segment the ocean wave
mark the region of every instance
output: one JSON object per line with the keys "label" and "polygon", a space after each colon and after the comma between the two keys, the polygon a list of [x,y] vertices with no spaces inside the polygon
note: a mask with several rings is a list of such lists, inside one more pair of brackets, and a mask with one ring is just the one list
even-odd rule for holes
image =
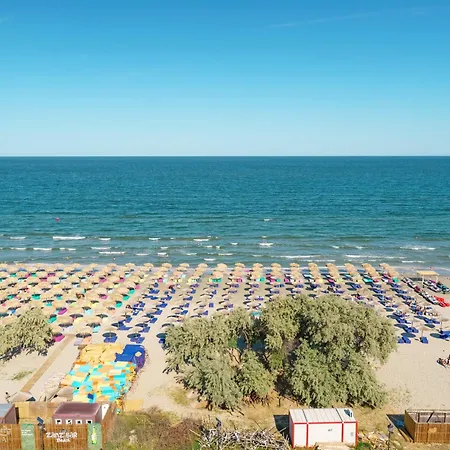
{"label": "ocean wave", "polygon": [[83,236],[53,236],[53,240],[83,240],[87,238]]}
{"label": "ocean wave", "polygon": [[161,246],[160,249],[165,250],[169,248],[170,247],[165,246]]}
{"label": "ocean wave", "polygon": [[16,236],[18,237],[13,236],[8,238],[11,240],[22,240],[26,239],[26,236]]}
{"label": "ocean wave", "polygon": [[212,262],[216,260],[216,258],[204,258],[204,261]]}
{"label": "ocean wave", "polygon": [[136,256],[147,256],[150,254],[148,253],[136,253]]}
{"label": "ocean wave", "polygon": [[107,246],[103,247],[99,247],[93,246],[94,247],[89,247],[93,250],[108,250],[112,248]]}
{"label": "ocean wave", "polygon": [[[346,257],[350,259],[359,259],[374,258],[379,259],[381,258],[376,256],[370,255],[361,255],[349,254],[345,254],[345,258]],[[383,258],[382,256],[381,259]]]}
{"label": "ocean wave", "polygon": [[168,254],[164,252],[161,252],[157,253],[158,256],[163,257],[167,257],[168,255]]}
{"label": "ocean wave", "polygon": [[428,251],[426,250],[432,251],[436,249],[435,247],[417,246],[403,246],[399,248],[403,249],[417,251]]}
{"label": "ocean wave", "polygon": [[231,245],[236,246],[239,244],[236,242],[231,242]]}
{"label": "ocean wave", "polygon": [[274,245],[274,243],[266,242],[263,242],[259,243],[260,246],[265,247],[270,247]]}
{"label": "ocean wave", "polygon": [[335,249],[339,249],[340,247],[341,246],[334,245],[330,246]]}
{"label": "ocean wave", "polygon": [[193,241],[198,242],[205,242],[209,241],[209,238],[194,238]]}
{"label": "ocean wave", "polygon": [[289,259],[311,259],[315,257],[314,255],[281,255],[280,258]]}
{"label": "ocean wave", "polygon": [[254,254],[251,256],[256,257],[263,257],[263,255],[259,254]]}
{"label": "ocean wave", "polygon": [[218,256],[231,256],[234,254],[232,253],[218,253]]}
{"label": "ocean wave", "polygon": [[28,249],[25,247],[12,247],[9,249],[19,251],[24,251]]}
{"label": "ocean wave", "polygon": [[205,248],[213,248],[213,246],[211,245],[206,245]]}
{"label": "ocean wave", "polygon": [[149,238],[149,240],[153,241],[157,241],[161,239],[159,238]]}
{"label": "ocean wave", "polygon": [[110,255],[122,255],[126,253],[125,251],[100,251],[99,254]]}
{"label": "ocean wave", "polygon": [[315,262],[334,262],[337,260],[331,259],[315,259]]}
{"label": "ocean wave", "polygon": [[109,241],[112,239],[110,237],[104,238],[101,237],[97,239],[100,239],[98,240],[105,241]]}
{"label": "ocean wave", "polygon": [[50,248],[46,248],[37,247],[33,248],[33,250],[38,251],[51,251],[54,249]]}
{"label": "ocean wave", "polygon": [[64,248],[59,248],[60,251],[75,251],[78,249],[74,248],[66,248],[62,247]]}
{"label": "ocean wave", "polygon": [[425,261],[413,260],[405,260],[403,261],[400,262],[407,264],[405,263],[425,263]]}
{"label": "ocean wave", "polygon": [[264,218],[263,220],[266,222],[272,221],[274,219],[268,218]]}
{"label": "ocean wave", "polygon": [[196,253],[192,253],[186,252],[185,255],[188,256],[195,256],[198,254]]}

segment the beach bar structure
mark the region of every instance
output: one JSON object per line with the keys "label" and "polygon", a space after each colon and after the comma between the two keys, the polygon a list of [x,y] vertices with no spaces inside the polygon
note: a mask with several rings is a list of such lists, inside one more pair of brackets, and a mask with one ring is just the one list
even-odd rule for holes
{"label": "beach bar structure", "polygon": [[433,278],[435,282],[438,282],[439,276],[440,275],[436,272],[431,270],[418,270],[417,272],[416,270],[417,278],[420,279],[421,279],[422,284],[424,284],[425,278]]}
{"label": "beach bar structure", "polygon": [[53,416],[53,424],[65,424],[76,425],[97,423],[101,423],[103,414],[102,413],[102,405],[99,403],[67,402],[61,404],[56,410]]}
{"label": "beach bar structure", "polygon": [[9,403],[7,404],[0,404],[0,424],[15,424],[17,423],[16,412],[14,405]]}
{"label": "beach bar structure", "polygon": [[405,428],[415,443],[450,443],[450,410],[406,410],[404,417],[404,422]]}
{"label": "beach bar structure", "polygon": [[313,447],[318,444],[333,443],[345,443],[353,446],[357,445],[358,437],[358,423],[351,409],[345,408],[325,408],[323,409],[292,409],[289,413],[289,433],[292,447]]}

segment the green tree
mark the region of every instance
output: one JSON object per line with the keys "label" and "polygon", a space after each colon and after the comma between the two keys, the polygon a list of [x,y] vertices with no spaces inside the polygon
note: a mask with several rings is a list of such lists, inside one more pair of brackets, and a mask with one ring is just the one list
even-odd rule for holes
{"label": "green tree", "polygon": [[259,358],[256,352],[252,350],[246,350],[243,354],[241,361],[241,364],[237,370],[236,381],[244,397],[245,397],[252,401],[261,401],[267,398],[267,397],[274,387],[274,377],[266,368]]}
{"label": "green tree", "polygon": [[360,404],[374,407],[382,404],[385,399],[385,393],[376,380],[371,364],[376,361],[384,362],[396,345],[394,329],[391,323],[363,305],[359,305],[334,296],[324,296],[314,299],[307,296],[279,298],[264,309],[259,320],[253,318],[245,310],[237,310],[229,316],[218,315],[208,319],[187,320],[182,326],[170,328],[167,334],[168,370],[175,370],[187,387],[194,389],[212,406],[234,408],[242,398],[253,400],[264,400],[275,386],[280,394],[289,396],[300,403],[313,406],[329,406],[335,403]]}
{"label": "green tree", "polygon": [[45,353],[48,348],[52,343],[52,331],[43,312],[38,308],[33,308],[26,311],[12,323],[0,329],[0,356],[4,358],[10,357],[23,351]]}
{"label": "green tree", "polygon": [[193,365],[188,368],[183,379],[184,383],[187,387],[198,391],[199,395],[202,399],[206,400],[209,408],[218,407],[233,410],[238,406],[242,398],[242,394],[237,384],[234,379],[234,372],[228,358],[219,358],[203,357]]}

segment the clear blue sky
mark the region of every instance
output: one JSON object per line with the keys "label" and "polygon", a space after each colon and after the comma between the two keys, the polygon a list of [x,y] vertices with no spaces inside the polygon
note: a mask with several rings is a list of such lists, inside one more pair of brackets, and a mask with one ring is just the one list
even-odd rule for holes
{"label": "clear blue sky", "polygon": [[292,155],[421,154],[450,155],[450,0],[162,0],[158,1],[108,0],[2,0],[0,6],[0,155]]}

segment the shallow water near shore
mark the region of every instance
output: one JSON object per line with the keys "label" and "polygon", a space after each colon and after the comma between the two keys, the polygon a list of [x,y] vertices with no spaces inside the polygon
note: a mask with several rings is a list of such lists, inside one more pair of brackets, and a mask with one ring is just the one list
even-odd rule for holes
{"label": "shallow water near shore", "polygon": [[0,158],[0,185],[2,200],[0,219],[0,260],[8,262],[106,262],[200,263],[270,263],[275,261],[287,266],[291,261],[303,264],[313,260],[320,265],[369,262],[373,265],[385,262],[405,270],[431,266],[442,271],[449,271],[450,265],[450,158],[392,158],[384,157],[362,158],[288,158]]}

